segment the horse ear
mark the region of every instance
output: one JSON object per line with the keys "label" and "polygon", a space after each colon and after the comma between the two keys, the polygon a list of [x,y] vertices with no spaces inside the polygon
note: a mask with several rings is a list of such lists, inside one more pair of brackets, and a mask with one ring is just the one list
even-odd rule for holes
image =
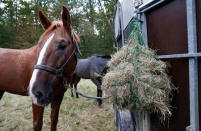
{"label": "horse ear", "polygon": [[40,10],[39,12],[39,16],[40,22],[44,30],[48,29],[50,27],[51,23],[51,22],[45,14]]}
{"label": "horse ear", "polygon": [[70,28],[71,26],[71,20],[69,11],[64,5],[63,7],[62,16],[61,16],[63,24],[64,27],[68,30],[72,29]]}

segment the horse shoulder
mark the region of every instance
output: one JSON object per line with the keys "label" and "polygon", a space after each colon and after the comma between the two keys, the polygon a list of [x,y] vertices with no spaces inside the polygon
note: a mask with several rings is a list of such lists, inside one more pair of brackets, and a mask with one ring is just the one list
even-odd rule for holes
{"label": "horse shoulder", "polygon": [[76,67],[75,73],[80,77],[86,79],[88,79],[90,75],[90,64],[88,60],[89,59],[79,59]]}
{"label": "horse shoulder", "polygon": [[[6,49],[2,49],[1,47],[0,52],[0,62],[3,64],[0,64],[0,73],[1,71],[0,77],[1,81],[0,82],[0,88],[2,88],[6,91],[11,92],[9,93],[23,94],[27,92],[27,89],[28,85],[32,72],[31,65],[33,69],[33,61],[32,63],[33,58],[30,57],[32,56],[30,52],[32,50],[24,50]],[[18,92],[15,92],[16,91]]]}

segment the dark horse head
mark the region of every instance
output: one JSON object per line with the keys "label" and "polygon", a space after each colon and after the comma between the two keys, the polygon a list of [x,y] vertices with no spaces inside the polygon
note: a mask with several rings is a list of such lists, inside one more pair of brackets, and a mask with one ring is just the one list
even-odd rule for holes
{"label": "dark horse head", "polygon": [[75,55],[74,56],[76,46],[75,45],[74,40],[79,42],[79,38],[76,33],[72,30],[71,24],[71,20],[69,12],[67,8],[63,6],[63,9],[61,17],[61,21],[55,21],[51,22],[44,14],[42,11],[39,11],[39,16],[40,22],[42,26],[45,31],[40,38],[40,39],[37,45],[38,51],[39,52],[36,52],[38,55],[36,62],[36,64],[38,67],[33,70],[32,76],[29,85],[29,94],[31,97],[33,101],[33,103],[39,105],[44,106],[48,104],[53,100],[54,96],[54,95],[59,89],[60,88],[64,88],[63,83],[63,77],[67,78],[71,77],[76,65],[77,61],[77,59]]}

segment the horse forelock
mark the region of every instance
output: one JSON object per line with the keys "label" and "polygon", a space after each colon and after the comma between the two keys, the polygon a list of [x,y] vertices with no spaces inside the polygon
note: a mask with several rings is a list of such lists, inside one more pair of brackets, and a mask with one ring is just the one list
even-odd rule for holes
{"label": "horse forelock", "polygon": [[62,27],[63,25],[62,21],[54,21],[50,24],[52,25],[41,35],[40,40],[47,36],[47,35],[58,28],[58,27]]}
{"label": "horse forelock", "polygon": [[[62,27],[63,26],[63,22],[61,21],[53,21],[50,27],[41,35],[40,40],[42,39],[46,36],[51,32],[55,30],[59,27]],[[74,34],[75,38],[78,43],[80,42],[80,39],[77,33],[72,29],[72,33]]]}

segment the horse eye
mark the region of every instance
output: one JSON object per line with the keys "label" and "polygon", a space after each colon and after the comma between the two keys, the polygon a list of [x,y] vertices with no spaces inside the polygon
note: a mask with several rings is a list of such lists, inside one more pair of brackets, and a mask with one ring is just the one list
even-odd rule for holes
{"label": "horse eye", "polygon": [[64,42],[58,42],[57,45],[57,49],[62,50],[66,49],[67,46],[66,45]]}

